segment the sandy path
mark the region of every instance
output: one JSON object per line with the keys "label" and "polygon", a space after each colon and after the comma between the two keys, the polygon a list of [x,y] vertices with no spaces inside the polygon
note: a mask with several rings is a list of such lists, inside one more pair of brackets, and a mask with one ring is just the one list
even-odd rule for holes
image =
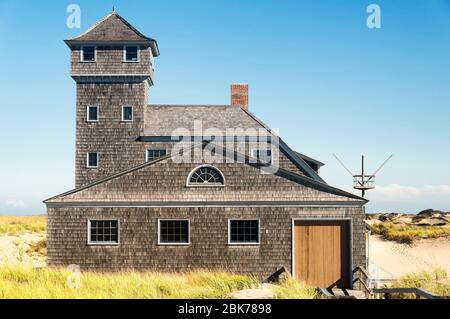
{"label": "sandy path", "polygon": [[45,232],[40,233],[26,233],[19,235],[4,235],[0,236],[0,265],[25,265],[35,267],[42,267],[46,266],[45,257],[37,255],[36,253],[32,254],[27,253],[26,251],[30,246],[30,245],[39,241],[40,240],[45,238]]}
{"label": "sandy path", "polygon": [[450,238],[428,239],[423,239],[418,241],[411,246],[390,241],[386,241],[377,236],[371,236],[371,263],[375,264],[380,270],[380,278],[387,279],[397,278],[407,273],[416,272],[425,270],[429,271],[431,268],[438,267],[444,268],[450,275]]}

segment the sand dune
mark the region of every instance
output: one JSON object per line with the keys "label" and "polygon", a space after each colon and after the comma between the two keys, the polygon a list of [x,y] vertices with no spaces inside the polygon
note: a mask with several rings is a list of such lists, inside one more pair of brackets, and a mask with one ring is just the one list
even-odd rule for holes
{"label": "sand dune", "polygon": [[407,273],[423,271],[428,271],[432,268],[436,267],[440,267],[444,269],[450,274],[450,237],[431,239],[424,239],[418,240],[412,245],[401,244],[396,242],[383,240],[380,236],[372,235],[370,245],[370,260],[380,271],[380,277],[383,279],[395,279]]}

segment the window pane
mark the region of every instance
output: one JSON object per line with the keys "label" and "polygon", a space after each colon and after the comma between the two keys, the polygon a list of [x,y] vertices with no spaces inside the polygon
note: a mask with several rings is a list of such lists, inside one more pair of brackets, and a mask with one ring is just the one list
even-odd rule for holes
{"label": "window pane", "polygon": [[95,47],[91,46],[84,46],[83,49],[83,61],[95,61]]}
{"label": "window pane", "polygon": [[133,114],[132,107],[130,106],[124,106],[123,109],[123,116],[122,120],[125,121],[132,121],[133,119]]}
{"label": "window pane", "polygon": [[126,61],[138,61],[138,48],[134,46],[130,46],[132,47],[126,47]]}
{"label": "window pane", "polygon": [[88,166],[91,167],[97,167],[98,165],[98,157],[97,153],[88,153]]}
{"label": "window pane", "polygon": [[90,243],[118,243],[118,220],[90,220]]}
{"label": "window pane", "polygon": [[259,220],[230,220],[230,243],[259,243]]}
{"label": "window pane", "polygon": [[166,155],[166,150],[164,149],[153,150],[151,149],[152,150],[147,150],[147,159],[148,161],[152,161],[158,158]]}
{"label": "window pane", "polygon": [[160,221],[160,243],[189,243],[189,222],[186,220],[166,220],[164,221]]}
{"label": "window pane", "polygon": [[98,107],[92,106],[91,105],[88,109],[88,120],[91,121],[97,121],[98,119]]}
{"label": "window pane", "polygon": [[258,149],[253,151],[253,157],[255,157],[260,161],[266,163],[271,163],[272,161],[272,151],[269,149]]}

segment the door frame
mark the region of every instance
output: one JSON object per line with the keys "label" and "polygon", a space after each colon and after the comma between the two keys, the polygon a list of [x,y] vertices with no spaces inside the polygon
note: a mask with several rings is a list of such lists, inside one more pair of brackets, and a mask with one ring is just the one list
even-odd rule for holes
{"label": "door frame", "polygon": [[[349,287],[353,288],[353,219],[350,217],[327,217],[323,218],[317,217],[295,217],[291,219],[291,264],[292,276],[295,280],[295,245],[294,236],[295,222],[298,221],[344,221],[348,222],[349,230],[349,273]],[[322,286],[318,288],[323,288]]]}

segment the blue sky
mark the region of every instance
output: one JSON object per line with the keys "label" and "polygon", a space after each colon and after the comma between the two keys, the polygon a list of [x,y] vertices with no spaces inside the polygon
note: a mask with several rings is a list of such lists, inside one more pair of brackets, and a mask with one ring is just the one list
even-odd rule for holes
{"label": "blue sky", "polygon": [[[0,5],[0,89],[2,101],[0,108],[3,120],[0,126],[0,214],[28,214],[44,212],[43,199],[74,187],[75,108],[75,84],[69,75],[69,50],[62,40],[78,34],[109,13],[114,5],[119,13],[143,33],[158,40],[161,54],[156,61],[155,85],[150,92],[150,103],[200,103],[229,104],[229,83],[248,82],[250,86],[250,110],[272,127],[279,129],[282,137],[295,149],[327,163],[320,173],[329,184],[351,190],[351,178],[331,155],[336,152],[353,171],[358,170],[361,153],[367,154],[367,171],[373,171],[392,152],[394,157],[377,177],[377,189],[367,195],[371,202],[366,209],[370,212],[382,210],[414,212],[427,208],[450,210],[450,0],[346,1],[342,0],[302,1],[236,1],[35,1],[1,0]],[[81,6],[81,29],[68,29],[66,7],[73,2]],[[371,2],[381,6],[381,29],[368,29],[366,8]]]}

